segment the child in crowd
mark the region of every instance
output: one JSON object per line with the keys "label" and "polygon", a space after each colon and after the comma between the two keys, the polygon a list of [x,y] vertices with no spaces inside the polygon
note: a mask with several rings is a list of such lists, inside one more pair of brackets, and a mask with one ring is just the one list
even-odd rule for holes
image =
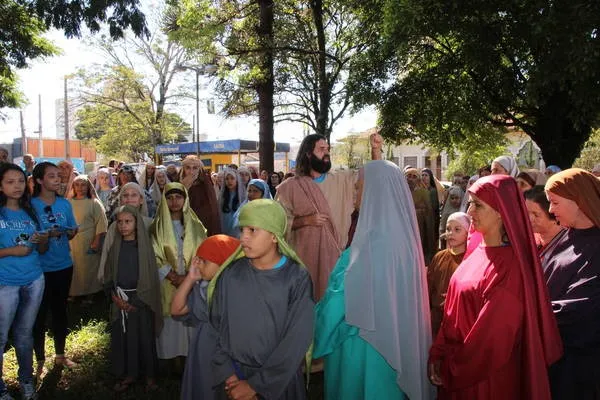
{"label": "child in crowd", "polygon": [[[130,182],[123,185],[118,195],[118,206],[130,205],[137,209],[140,213],[141,220],[143,224],[148,232],[153,220],[148,215],[148,210],[144,195],[144,192],[140,185],[134,182]],[[108,228],[104,241],[98,271],[98,281],[103,281],[104,271],[108,253],[116,234],[116,224],[111,224]]]}
{"label": "child in crowd", "polygon": [[220,267],[235,251],[239,246],[239,240],[228,236],[219,234],[207,238],[198,248],[190,269],[186,277],[175,293],[171,306],[171,315],[189,325],[194,327],[182,382],[181,395],[181,400],[192,400],[197,399],[210,400],[215,398],[211,363],[216,349],[217,333],[208,321],[207,294],[208,285]]}
{"label": "child in crowd", "polygon": [[40,256],[45,278],[45,287],[42,301],[33,330],[34,344],[34,349],[37,361],[37,375],[42,373],[45,360],[45,344],[46,318],[49,310],[52,315],[52,329],[54,336],[55,358],[55,365],[71,368],[77,365],[65,356],[65,345],[68,332],[67,303],[73,272],[73,263],[70,252],[69,241],[74,238],[78,230],[72,208],[68,200],[58,195],[61,185],[61,180],[58,167],[50,162],[41,162],[35,166],[32,175],[35,181],[32,205],[41,223],[42,230],[49,230],[49,246],[48,251]]}
{"label": "child in crowd", "polygon": [[451,277],[462,261],[466,248],[467,237],[471,220],[467,214],[462,212],[456,212],[451,214],[447,217],[446,232],[442,235],[446,242],[447,248],[438,252],[433,258],[431,263],[428,268],[427,277],[429,293],[433,337],[436,336],[443,318],[443,313],[446,294]]}
{"label": "child in crowd", "polygon": [[125,391],[141,375],[146,376],[147,390],[156,390],[157,359],[155,340],[163,325],[160,300],[160,290],[154,253],[148,233],[141,219],[139,211],[134,207],[127,205],[119,207],[116,211],[116,221],[117,231],[109,251],[104,278],[104,287],[112,300],[111,309],[111,349],[110,356],[114,375],[121,379],[114,387],[115,392]]}
{"label": "child in crowd", "polygon": [[[191,265],[192,260],[198,247],[206,237],[206,230],[196,215],[190,207],[187,191],[182,183],[172,182],[165,186],[164,193],[155,219],[151,227],[151,235],[161,287],[162,315],[164,319],[164,327],[157,341],[157,353],[159,359],[171,359],[187,355],[191,332],[191,328],[187,327],[181,322],[171,318],[171,304],[176,288],[181,285]],[[182,360],[176,360],[176,364]]]}
{"label": "child in crowd", "polygon": [[305,399],[306,393],[301,365],[312,340],[313,332],[314,305],[311,277],[295,253],[283,239],[287,223],[286,214],[282,206],[272,200],[260,199],[246,204],[240,212],[239,222],[241,229],[241,247],[221,268],[210,284],[208,292],[210,321],[218,333],[217,348],[212,364],[213,382],[218,398],[245,399],[259,398],[274,399]]}
{"label": "child in crowd", "polygon": [[27,400],[37,398],[33,379],[33,355],[32,331],[44,290],[44,277],[38,252],[46,252],[48,245],[48,234],[40,232],[39,220],[30,203],[30,195],[26,187],[25,173],[16,164],[2,163],[0,167],[0,400],[12,400],[2,377],[3,356],[9,333],[12,329],[13,344],[18,360],[18,380],[21,388],[22,398]]}

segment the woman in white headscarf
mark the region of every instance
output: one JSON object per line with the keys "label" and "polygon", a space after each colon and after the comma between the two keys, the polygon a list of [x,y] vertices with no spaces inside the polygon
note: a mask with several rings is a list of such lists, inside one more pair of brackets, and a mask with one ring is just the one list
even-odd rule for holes
{"label": "woman in white headscarf", "polygon": [[492,175],[510,175],[515,179],[520,172],[516,160],[512,157],[508,156],[501,156],[494,159],[492,163]]}
{"label": "woman in white headscarf", "polygon": [[150,188],[150,195],[154,203],[156,209],[157,209],[161,199],[164,188],[167,184],[171,182],[169,178],[165,166],[157,166],[154,175],[154,180]]}
{"label": "woman in white headscarf", "polygon": [[326,293],[316,307],[315,341],[314,357],[325,357],[326,399],[371,399],[431,399],[435,398],[433,386],[429,383],[426,370],[429,346],[431,342],[430,317],[425,265],[411,192],[401,169],[388,161],[372,161],[364,167],[364,181],[359,178],[356,204],[360,207],[357,229],[350,247],[343,252],[330,276]]}

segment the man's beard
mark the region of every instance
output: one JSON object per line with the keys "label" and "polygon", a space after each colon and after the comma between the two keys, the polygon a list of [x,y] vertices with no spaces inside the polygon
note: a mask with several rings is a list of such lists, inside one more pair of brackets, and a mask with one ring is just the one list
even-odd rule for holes
{"label": "man's beard", "polygon": [[[310,163],[311,169],[321,174],[327,173],[331,168],[331,162],[329,158],[330,157],[325,156],[323,160],[319,159],[315,156],[314,155],[310,157]],[[327,160],[324,159],[327,158]]]}

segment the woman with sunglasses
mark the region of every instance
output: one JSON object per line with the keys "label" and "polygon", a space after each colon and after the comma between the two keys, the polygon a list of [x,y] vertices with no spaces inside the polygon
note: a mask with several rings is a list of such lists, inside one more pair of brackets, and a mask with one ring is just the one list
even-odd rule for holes
{"label": "woman with sunglasses", "polygon": [[66,199],[59,195],[61,180],[57,166],[49,162],[43,162],[36,165],[32,175],[35,181],[32,201],[32,205],[40,221],[42,229],[49,231],[49,242],[48,251],[40,256],[41,263],[45,279],[45,287],[42,301],[33,330],[34,340],[34,349],[37,361],[37,376],[42,373],[45,360],[45,352],[44,348],[46,327],[45,323],[48,310],[52,315],[52,329],[54,336],[55,358],[55,365],[71,368],[77,365],[65,356],[65,345],[67,334],[67,303],[73,272],[73,263],[70,252],[69,241],[77,234],[77,227],[71,204]]}

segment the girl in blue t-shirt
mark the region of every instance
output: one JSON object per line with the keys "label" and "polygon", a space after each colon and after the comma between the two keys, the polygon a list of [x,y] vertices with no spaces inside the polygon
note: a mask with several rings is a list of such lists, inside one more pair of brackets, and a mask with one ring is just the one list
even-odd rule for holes
{"label": "girl in blue t-shirt", "polygon": [[71,368],[77,365],[65,356],[64,352],[67,334],[67,303],[73,272],[73,263],[70,252],[69,241],[77,234],[77,227],[70,202],[56,193],[60,190],[61,180],[57,166],[48,162],[41,162],[35,166],[32,175],[35,181],[32,205],[39,219],[43,229],[49,231],[49,238],[48,251],[40,257],[45,279],[45,288],[42,301],[34,327],[34,349],[37,361],[37,375],[42,373],[45,360],[45,352],[44,348],[46,327],[45,323],[48,310],[52,315],[52,329],[54,336],[55,358],[55,365]]}
{"label": "girl in blue t-shirt", "polygon": [[33,383],[32,330],[40,304],[44,287],[44,278],[38,252],[45,252],[48,246],[48,234],[40,231],[40,224],[30,202],[30,196],[26,186],[26,176],[19,166],[3,162],[0,166],[0,399],[10,398],[1,374],[4,349],[11,329],[19,366],[18,377],[24,399],[35,398],[35,387]]}

